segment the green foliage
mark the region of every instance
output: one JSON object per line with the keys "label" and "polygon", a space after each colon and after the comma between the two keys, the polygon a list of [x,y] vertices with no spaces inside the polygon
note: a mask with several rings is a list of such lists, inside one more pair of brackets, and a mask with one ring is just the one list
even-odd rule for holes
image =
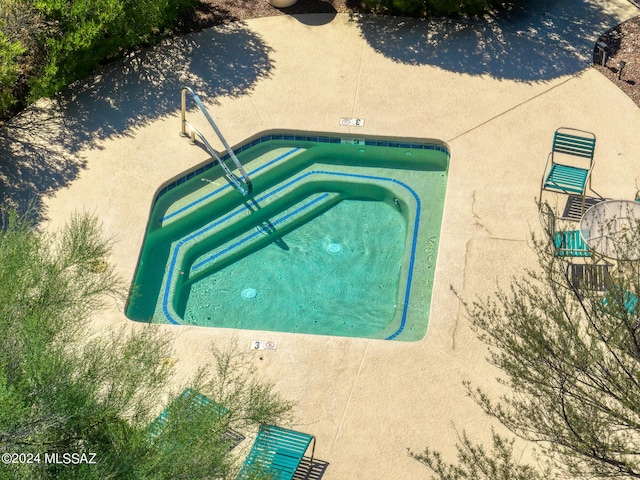
{"label": "green foliage", "polygon": [[491,361],[507,375],[505,382],[515,392],[495,402],[481,390],[469,391],[483,409],[521,437],[538,442],[545,442],[547,454],[559,460],[573,475],[589,477],[594,476],[627,478],[640,475],[639,416],[640,345],[638,341],[638,312],[628,310],[624,305],[624,291],[638,291],[640,275],[633,262],[623,269],[624,275],[613,275],[605,306],[602,295],[593,292],[577,295],[564,276],[565,263],[549,254],[539,244],[540,260],[544,272],[516,282],[509,293],[499,293],[496,302],[476,303],[470,310],[473,324],[483,340],[493,347]]}
{"label": "green foliage", "polygon": [[97,68],[100,63],[134,47],[148,45],[163,35],[179,15],[194,4],[194,0],[96,0],[89,2],[82,0],[34,0],[33,6],[52,24],[44,33],[42,39],[47,55],[47,61],[33,80],[31,86],[31,97],[36,98],[53,94],[74,81],[87,75]]}
{"label": "green foliage", "polygon": [[428,0],[428,10],[431,14],[439,16],[462,15],[476,15],[481,14],[490,8],[491,6],[500,4],[501,2],[493,0],[460,0],[456,1],[448,0]]}
{"label": "green foliage", "polygon": [[5,110],[9,109],[16,101],[13,92],[13,86],[17,79],[20,70],[18,58],[25,50],[21,43],[17,41],[10,41],[3,32],[3,24],[0,20],[0,113]]}
{"label": "green foliage", "polygon": [[222,479],[231,472],[235,472],[235,466],[228,456],[229,447],[233,444],[233,438],[228,435],[229,431],[240,432],[255,431],[257,425],[288,423],[293,404],[283,399],[273,391],[273,385],[259,380],[250,360],[250,355],[239,350],[237,345],[225,351],[212,347],[212,363],[201,369],[192,381],[192,389],[203,393],[217,405],[224,408],[224,413],[212,414],[207,408],[194,412],[188,401],[178,398],[171,406],[171,420],[153,439],[154,467],[145,472],[144,478],[151,478],[155,471],[170,472],[170,478],[203,478],[209,475]]}
{"label": "green foliage", "polygon": [[420,16],[426,14],[436,16],[467,15],[476,15],[481,14],[492,7],[504,3],[500,0],[364,0],[365,5],[369,8],[375,11],[382,11],[397,15]]}
{"label": "green foliage", "polygon": [[74,81],[89,75],[101,64],[134,49],[154,43],[168,34],[179,16],[195,5],[195,0],[0,0],[0,116],[6,113],[16,101],[34,101],[43,96],[49,96],[61,90]]}
{"label": "green foliage", "polygon": [[219,404],[225,406],[228,410],[225,418],[238,429],[245,429],[253,425],[268,424],[277,424],[283,421],[287,422],[293,404],[284,400],[277,395],[273,393],[273,385],[265,383],[258,378],[252,365],[249,361],[249,354],[241,352],[236,344],[232,349],[223,351],[213,347],[212,352],[214,362],[206,368],[200,370],[194,381],[197,386]]}
{"label": "green foliage", "polygon": [[424,0],[363,0],[364,4],[370,9],[374,11],[378,11],[387,12],[391,14],[415,16],[419,16],[423,14],[425,10],[425,4]]}
{"label": "green foliage", "polygon": [[42,64],[43,54],[38,46],[37,40],[44,24],[44,19],[24,0],[0,0],[0,121],[23,106],[28,91],[27,81]]}
{"label": "green foliage", "polygon": [[[177,386],[177,391],[167,392],[167,386],[175,383],[172,363],[168,361],[172,344],[156,325],[131,325],[113,330],[97,332],[91,329],[90,317],[113,298],[122,300],[125,289],[107,262],[111,243],[100,236],[100,226],[95,218],[77,214],[57,233],[50,234],[34,231],[28,218],[11,213],[5,221],[5,229],[0,232],[0,337],[0,452],[39,455],[39,463],[2,465],[0,478],[106,479],[226,478],[237,470],[234,457],[229,454],[229,439],[223,434],[229,429],[256,429],[260,422],[278,423],[286,421],[292,406],[273,392],[273,386],[259,381],[247,358],[236,349],[225,352],[214,350],[210,366],[202,369],[185,383],[227,408],[230,414],[222,416],[188,410],[188,405],[178,403],[168,427],[157,435],[151,435],[148,426],[169,399],[186,386]],[[95,458],[96,464],[45,462],[45,455],[66,454]]]}
{"label": "green foliage", "polygon": [[514,440],[509,440],[493,432],[492,438],[493,442],[491,451],[487,451],[482,445],[474,444],[464,432],[457,447],[458,453],[458,464],[447,464],[442,458],[439,452],[427,449],[421,454],[409,453],[412,457],[429,467],[441,480],[552,480],[557,477],[547,470],[543,472],[528,465],[516,462],[514,458],[513,446]]}

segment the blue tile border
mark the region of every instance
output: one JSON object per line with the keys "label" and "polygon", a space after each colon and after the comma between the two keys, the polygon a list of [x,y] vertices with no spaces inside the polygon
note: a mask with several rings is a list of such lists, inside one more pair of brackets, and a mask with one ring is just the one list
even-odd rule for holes
{"label": "blue tile border", "polygon": [[[335,144],[340,143],[344,140],[350,140],[357,139],[357,137],[343,137],[324,135],[307,135],[285,134],[268,134],[260,137],[252,141],[245,143],[233,150],[236,154],[255,146],[261,143],[273,140],[302,141],[308,141],[320,143],[331,143]],[[377,146],[384,147],[403,148],[440,151],[450,156],[450,152],[445,146],[432,143],[418,142],[406,142],[387,140],[380,140],[369,138],[364,138],[364,146]],[[216,162],[210,162],[203,166],[191,171],[170,183],[161,189],[156,195],[153,202],[153,206],[160,197],[170,190],[183,183],[188,179],[198,175],[215,166]],[[225,161],[231,157],[228,153],[220,158]]]}
{"label": "blue tile border", "polygon": [[[216,189],[208,194],[169,214],[160,219],[160,224],[179,214],[183,213],[187,210],[196,206],[212,196],[214,196],[220,192],[232,188],[230,183]],[[285,159],[295,153],[296,153],[302,149],[297,147],[284,153],[276,158],[257,168],[247,173],[252,175],[268,167]]]}
{"label": "blue tile border", "polygon": [[[314,170],[299,176],[276,190],[265,195],[260,199],[264,199],[301,180],[311,175],[318,174],[323,174],[369,180],[391,182],[404,188],[412,195],[416,202],[416,207],[411,246],[401,321],[399,326],[394,333],[385,338],[385,340],[392,340],[398,337],[403,331],[406,325],[416,255],[421,209],[421,202],[419,196],[410,186],[403,182],[393,178],[368,175],[320,170]],[[180,321],[173,318],[169,305],[174,273],[177,266],[180,249],[206,231],[219,225],[231,216],[240,213],[245,206],[227,215],[213,224],[197,231],[177,242],[173,250],[164,288],[162,303],[162,310],[165,317],[171,324],[180,325]],[[241,242],[233,245],[234,248],[245,242]]]}

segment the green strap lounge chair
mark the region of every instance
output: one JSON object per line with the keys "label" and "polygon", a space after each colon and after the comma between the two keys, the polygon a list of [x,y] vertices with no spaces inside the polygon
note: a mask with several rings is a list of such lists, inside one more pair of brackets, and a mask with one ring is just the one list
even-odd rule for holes
{"label": "green strap lounge chair", "polygon": [[[216,402],[190,388],[186,388],[182,393],[167,406],[155,420],[148,425],[147,431],[151,439],[158,437],[169,426],[172,417],[178,409],[178,403],[186,402],[181,406],[180,410],[190,416],[194,412],[201,414],[211,415],[222,419],[228,413],[228,409],[220,405]],[[231,428],[227,428],[222,436],[222,440],[229,443],[229,450],[238,445],[245,437]]]}
{"label": "green strap lounge chair", "polygon": [[605,294],[603,301],[604,307],[612,309],[617,315],[621,314],[618,304],[622,301],[622,308],[626,313],[628,315],[634,315],[638,314],[638,304],[640,300],[638,296],[628,290],[623,292],[622,289],[615,288]]}
{"label": "green strap lounge chair", "polygon": [[573,287],[574,291],[579,292],[583,290],[589,290],[597,292],[603,292],[607,290],[611,284],[610,265],[606,263],[594,264],[581,264],[569,263],[567,266],[566,276]]}
{"label": "green strap lounge chair", "polygon": [[571,195],[579,195],[582,199],[582,212],[584,212],[585,196],[587,182],[591,190],[591,174],[594,164],[594,155],[596,140],[594,133],[562,127],[555,131],[551,152],[549,153],[540,188],[540,201],[544,190]]}
{"label": "green strap lounge chair", "polygon": [[311,461],[312,463],[315,447],[315,438],[311,435],[275,426],[262,425],[252,447],[238,475],[237,480],[243,480],[263,476],[275,480],[292,480],[302,460],[304,455],[312,441]]}
{"label": "green strap lounge chair", "polygon": [[545,231],[550,240],[554,255],[560,257],[590,257],[590,252],[588,247],[580,234],[580,230],[564,230],[556,231],[556,220],[554,212],[548,204],[544,203],[540,205],[540,214],[541,222]]}
{"label": "green strap lounge chair", "polygon": [[227,413],[227,409],[214,402],[207,397],[197,392],[190,388],[187,388],[175,399],[161,413],[147,428],[151,437],[155,437],[161,433],[167,426],[171,420],[171,416],[176,409],[177,402],[188,402],[185,406],[185,411],[190,411],[207,409],[212,415],[223,416]]}
{"label": "green strap lounge chair", "polygon": [[554,239],[555,255],[561,257],[589,257],[590,253],[588,248],[581,236],[579,230],[572,230],[570,231],[563,231],[555,232]]}

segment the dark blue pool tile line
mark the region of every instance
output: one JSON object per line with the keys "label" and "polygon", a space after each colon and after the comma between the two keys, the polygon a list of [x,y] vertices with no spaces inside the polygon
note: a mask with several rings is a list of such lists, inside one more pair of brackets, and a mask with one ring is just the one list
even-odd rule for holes
{"label": "dark blue pool tile line", "polygon": [[[356,138],[346,137],[340,137],[316,135],[301,135],[279,134],[273,134],[260,137],[253,141],[241,146],[234,150],[237,154],[238,153],[266,141],[276,140],[299,141],[306,141],[322,143],[331,143],[338,144],[343,142],[343,140],[353,140]],[[431,143],[417,142],[404,142],[385,140],[372,139],[364,138],[364,144],[370,146],[378,146],[402,148],[421,149],[439,151],[449,155],[449,150],[444,146]],[[227,159],[228,155],[222,158]]]}
{"label": "dark blue pool tile line", "polygon": [[161,223],[161,224],[174,217],[199,204],[203,202],[207,199],[212,197],[231,186],[232,185],[228,184],[218,188],[212,192],[204,196],[199,198],[195,201],[167,215],[158,221]]}
{"label": "dark blue pool tile line", "polygon": [[[412,235],[412,243],[410,252],[402,314],[400,324],[395,332],[384,339],[387,340],[392,340],[396,338],[404,331],[406,324],[415,264],[417,243],[419,231],[421,208],[421,201],[419,195],[410,186],[403,182],[393,178],[352,173],[336,172],[320,170],[308,172],[292,180],[288,184],[277,189],[277,192],[293,184],[310,175],[322,174],[357,178],[378,181],[390,182],[398,185],[406,189],[413,197],[416,202],[416,210]],[[190,241],[196,238],[205,230],[211,229],[215,225],[211,225],[202,230],[195,232],[189,236],[181,240],[175,245],[164,288],[164,292],[162,304],[162,310],[169,323],[179,325],[179,321],[173,318],[168,307],[169,303],[169,296],[174,270],[177,266],[178,253],[183,246]],[[270,192],[263,197],[265,198],[276,192]],[[216,226],[224,221],[224,219],[215,223]],[[232,214],[236,214],[244,207],[242,207]]]}
{"label": "dark blue pool tile line", "polygon": [[[303,141],[338,144],[343,142],[343,140],[355,140],[353,138],[313,135],[270,134],[260,137],[235,149],[234,152],[239,153],[266,141],[278,140],[297,141]],[[449,151],[445,146],[430,143],[414,142],[403,142],[386,140],[368,139],[364,139],[364,146],[377,146],[429,150],[438,151],[450,155]],[[216,162],[210,162],[196,170],[192,171],[167,185],[158,192],[154,200],[154,204],[165,193],[192,178],[215,166]],[[231,157],[228,154],[222,157],[222,160],[226,160]]]}
{"label": "dark blue pool tile line", "polygon": [[[250,240],[258,236],[263,235],[263,231],[256,231],[249,234],[215,254],[208,257],[195,264],[191,268],[191,272],[193,272],[217,259],[223,255],[245,244]],[[276,226],[293,217],[299,213],[303,212],[314,205],[328,197],[329,197],[329,193],[324,193],[310,201],[303,204],[294,210],[274,220],[271,224],[272,226]]]}
{"label": "dark blue pool tile line", "polygon": [[[210,193],[167,215],[160,220],[160,224],[184,212],[225,190],[231,188],[231,184],[226,184]],[[295,148],[289,151],[288,151],[258,168],[249,172],[250,176],[280,161],[301,150],[300,148]]]}

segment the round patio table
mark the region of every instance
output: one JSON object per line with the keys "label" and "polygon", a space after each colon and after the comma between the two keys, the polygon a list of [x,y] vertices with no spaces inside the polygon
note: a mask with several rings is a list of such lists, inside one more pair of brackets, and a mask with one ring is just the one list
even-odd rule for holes
{"label": "round patio table", "polygon": [[640,202],[625,200],[606,200],[592,206],[586,210],[580,221],[580,233],[585,243],[597,253],[609,258],[623,260],[640,260]]}

